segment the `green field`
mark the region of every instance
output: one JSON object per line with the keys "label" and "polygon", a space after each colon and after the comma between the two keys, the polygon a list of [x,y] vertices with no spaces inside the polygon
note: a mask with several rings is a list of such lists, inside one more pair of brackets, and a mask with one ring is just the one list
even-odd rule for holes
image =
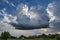
{"label": "green field", "polygon": [[[53,39],[50,39],[50,38],[34,38],[34,39],[8,39],[8,40],[59,40],[54,38]],[[2,40],[1,38],[0,40]],[[60,39],[59,39],[60,40]]]}

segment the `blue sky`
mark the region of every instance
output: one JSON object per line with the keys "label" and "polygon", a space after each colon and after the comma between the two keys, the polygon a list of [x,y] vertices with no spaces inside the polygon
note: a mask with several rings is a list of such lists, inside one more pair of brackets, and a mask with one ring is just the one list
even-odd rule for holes
{"label": "blue sky", "polygon": [[60,15],[60,0],[0,0],[0,33],[4,31],[7,31],[11,33],[11,35],[15,36],[19,37],[17,36],[23,35],[27,36],[32,35],[37,35],[45,33],[46,34],[52,34],[56,33],[60,34],[60,17],[59,19]]}
{"label": "blue sky", "polygon": [[[0,3],[0,9],[7,8],[7,12],[9,13],[14,11],[16,8],[18,4],[23,3],[28,5],[29,7],[32,6],[40,5],[44,7],[42,8],[46,8],[48,4],[54,1],[56,2],[56,0],[17,0],[18,1],[14,0],[8,0],[10,4],[11,3],[12,3],[16,6],[15,7],[11,5],[10,5],[2,0],[0,0],[1,5]],[[60,0],[57,0],[58,1]]]}

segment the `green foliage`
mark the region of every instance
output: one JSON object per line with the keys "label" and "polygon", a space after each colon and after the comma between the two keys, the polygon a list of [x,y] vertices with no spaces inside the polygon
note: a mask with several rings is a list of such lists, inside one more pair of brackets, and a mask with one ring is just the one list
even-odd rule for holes
{"label": "green foliage", "polygon": [[17,39],[17,37],[11,36],[10,35],[10,39]]}
{"label": "green foliage", "polygon": [[8,40],[6,39],[10,37],[10,33],[8,32],[2,32],[1,37],[2,39],[6,40]]}
{"label": "green foliage", "polygon": [[23,35],[22,35],[18,38],[21,39],[27,38]]}
{"label": "green foliage", "polygon": [[1,39],[8,40],[60,40],[60,34],[53,34],[46,35],[44,34],[40,35],[36,36],[38,35],[34,35],[27,37],[23,35],[22,34],[19,38],[12,36],[11,36],[9,32],[2,32],[0,39],[3,38]]}
{"label": "green foliage", "polygon": [[60,40],[60,34],[58,35],[57,33],[55,37],[56,40]]}

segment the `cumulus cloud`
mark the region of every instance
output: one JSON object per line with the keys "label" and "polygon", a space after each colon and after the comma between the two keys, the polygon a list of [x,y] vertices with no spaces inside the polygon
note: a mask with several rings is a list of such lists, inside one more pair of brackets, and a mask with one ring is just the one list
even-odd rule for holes
{"label": "cumulus cloud", "polygon": [[[6,8],[4,8],[4,9],[0,10],[0,16],[2,16],[2,19],[0,18],[0,34],[5,31],[8,31],[9,32],[12,33],[12,29],[14,31],[15,30],[15,27],[14,27],[9,24],[10,22],[15,22],[16,21],[15,19],[17,19],[14,16],[10,15],[7,14],[7,12],[6,12]],[[14,21],[15,20],[15,21]]]}
{"label": "cumulus cloud", "polygon": [[36,28],[34,29],[39,28],[47,28],[49,24],[49,19],[47,15],[47,12],[39,5],[35,6],[37,7],[34,6],[30,7],[30,10],[29,8],[26,4],[22,4],[22,3],[18,5],[16,11],[16,15],[14,14],[16,17],[17,15],[17,20],[18,24],[13,23],[9,23],[14,26],[18,29],[33,29]]}
{"label": "cumulus cloud", "polygon": [[0,11],[0,15],[3,16],[2,21],[3,22],[9,23],[12,22],[16,22],[17,23],[16,19],[18,18],[16,16],[12,16],[12,15],[7,13],[6,10],[6,8],[5,8],[1,10]]}
{"label": "cumulus cloud", "polygon": [[[39,5],[35,6],[37,7],[34,6],[30,7],[30,10],[29,7],[25,4],[20,4],[17,6],[16,13],[12,14],[14,15],[10,14],[9,14],[6,12],[7,8],[5,8],[1,10],[0,11],[0,15],[4,17],[0,20],[0,32],[2,32],[6,31],[10,32],[11,35],[16,36],[25,35],[26,36],[33,35],[37,35],[41,34],[45,32],[45,33],[47,32],[39,29],[42,28],[47,28],[49,26],[45,26],[49,24],[49,19],[45,10]],[[35,30],[30,30],[33,29]],[[17,28],[17,29],[16,30],[16,28]],[[18,29],[19,29],[19,30],[18,31]],[[22,30],[21,31],[21,29],[22,29]],[[43,31],[43,32],[42,33],[42,31]]]}
{"label": "cumulus cloud", "polygon": [[[15,36],[20,37],[18,36],[23,35],[27,36],[36,34],[36,32],[35,34],[36,30],[31,31],[33,30],[20,30],[14,29],[16,28],[11,25],[8,23],[13,23],[11,22],[16,23],[16,18],[17,20],[16,16],[12,16],[12,15],[7,13],[6,10],[6,8],[5,8],[1,10],[0,11],[0,15],[4,17],[1,19],[0,20],[0,34],[5,31],[11,32],[9,33],[13,36]],[[33,31],[34,31],[34,32],[33,33]]]}
{"label": "cumulus cloud", "polygon": [[50,22],[49,26],[50,25],[52,31],[53,29],[53,32],[60,32],[60,2],[52,2],[54,3],[50,3],[47,8],[48,9],[46,9],[49,15],[50,19],[50,21],[48,22]]}

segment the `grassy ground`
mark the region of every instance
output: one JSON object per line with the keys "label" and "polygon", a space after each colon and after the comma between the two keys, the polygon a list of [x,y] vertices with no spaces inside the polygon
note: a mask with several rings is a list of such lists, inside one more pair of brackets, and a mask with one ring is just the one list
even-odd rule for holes
{"label": "grassy ground", "polygon": [[[10,40],[57,40],[55,38],[51,39],[52,38],[35,38],[33,39],[7,39]],[[0,40],[1,40],[1,39],[0,38]],[[59,40],[60,40],[60,39],[59,38]]]}
{"label": "grassy ground", "polygon": [[[9,40],[60,40],[60,39],[58,39],[52,38],[54,39],[48,38],[40,38],[28,39],[24,38],[26,39],[6,39]],[[1,38],[0,40],[2,40]]]}
{"label": "grassy ground", "polygon": [[[7,39],[10,40],[57,40],[55,39],[44,38],[35,38],[33,39]],[[1,39],[0,38],[0,40],[1,40]]]}

